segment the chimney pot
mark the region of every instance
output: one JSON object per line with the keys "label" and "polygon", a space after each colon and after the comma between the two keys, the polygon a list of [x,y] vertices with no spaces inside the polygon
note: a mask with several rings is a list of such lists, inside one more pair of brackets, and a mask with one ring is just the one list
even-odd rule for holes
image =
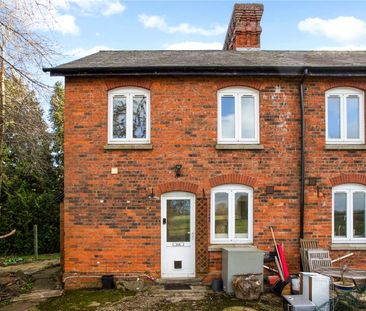
{"label": "chimney pot", "polygon": [[234,7],[230,23],[227,32],[224,45],[224,50],[233,50],[256,49],[260,49],[260,36],[262,30],[260,24],[264,8],[263,4],[235,4]]}

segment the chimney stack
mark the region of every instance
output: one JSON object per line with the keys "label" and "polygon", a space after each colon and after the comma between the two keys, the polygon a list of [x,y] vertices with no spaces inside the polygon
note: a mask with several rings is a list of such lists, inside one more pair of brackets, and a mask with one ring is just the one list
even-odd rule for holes
{"label": "chimney stack", "polygon": [[264,8],[263,4],[235,4],[230,23],[227,32],[223,49],[226,50],[239,50],[260,49],[260,37],[262,29],[261,28],[260,23]]}

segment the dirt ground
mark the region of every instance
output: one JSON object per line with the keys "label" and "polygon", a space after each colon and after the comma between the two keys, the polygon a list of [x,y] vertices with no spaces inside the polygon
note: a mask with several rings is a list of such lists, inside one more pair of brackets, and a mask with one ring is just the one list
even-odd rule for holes
{"label": "dirt ground", "polygon": [[4,267],[0,267],[0,311],[20,311],[33,310],[42,301],[50,297],[62,295],[60,276],[60,271],[59,260],[55,259],[53,260],[47,260],[31,262],[22,264],[12,265]]}
{"label": "dirt ground", "polygon": [[218,294],[207,289],[203,290],[193,288],[192,291],[164,291],[160,286],[154,286],[140,293],[133,297],[128,297],[115,303],[96,309],[99,311],[117,311],[121,310],[142,311],[158,311],[162,310],[173,311],[221,311],[226,309],[229,311],[270,311],[282,310],[282,299],[272,294],[263,294],[259,301],[243,301],[228,296],[222,293]]}

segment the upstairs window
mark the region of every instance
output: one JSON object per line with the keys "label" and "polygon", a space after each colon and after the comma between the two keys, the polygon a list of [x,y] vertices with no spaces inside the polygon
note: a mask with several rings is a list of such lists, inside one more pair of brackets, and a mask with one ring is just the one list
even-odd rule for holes
{"label": "upstairs window", "polygon": [[137,143],[149,143],[150,139],[150,96],[149,91],[139,88],[121,88],[112,90],[108,94],[108,141],[110,144]]}
{"label": "upstairs window", "polygon": [[253,203],[253,192],[252,188],[246,186],[233,184],[235,185],[224,185],[213,188],[211,192],[211,243],[252,243]]}
{"label": "upstairs window", "polygon": [[227,144],[259,144],[259,95],[257,91],[246,88],[227,88],[219,91],[218,94],[218,143]]}
{"label": "upstairs window", "polygon": [[362,91],[350,88],[336,88],[326,92],[326,142],[329,144],[360,144],[364,143],[364,95]]}
{"label": "upstairs window", "polygon": [[333,188],[333,242],[337,243],[366,243],[366,187],[358,184],[343,184]]}

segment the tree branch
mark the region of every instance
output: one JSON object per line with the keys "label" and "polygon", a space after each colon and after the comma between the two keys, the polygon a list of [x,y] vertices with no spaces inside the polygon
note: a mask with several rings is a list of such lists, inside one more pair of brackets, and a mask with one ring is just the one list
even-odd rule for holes
{"label": "tree branch", "polygon": [[4,235],[0,236],[0,239],[4,239],[13,235],[16,233],[16,229],[13,229],[12,231]]}

